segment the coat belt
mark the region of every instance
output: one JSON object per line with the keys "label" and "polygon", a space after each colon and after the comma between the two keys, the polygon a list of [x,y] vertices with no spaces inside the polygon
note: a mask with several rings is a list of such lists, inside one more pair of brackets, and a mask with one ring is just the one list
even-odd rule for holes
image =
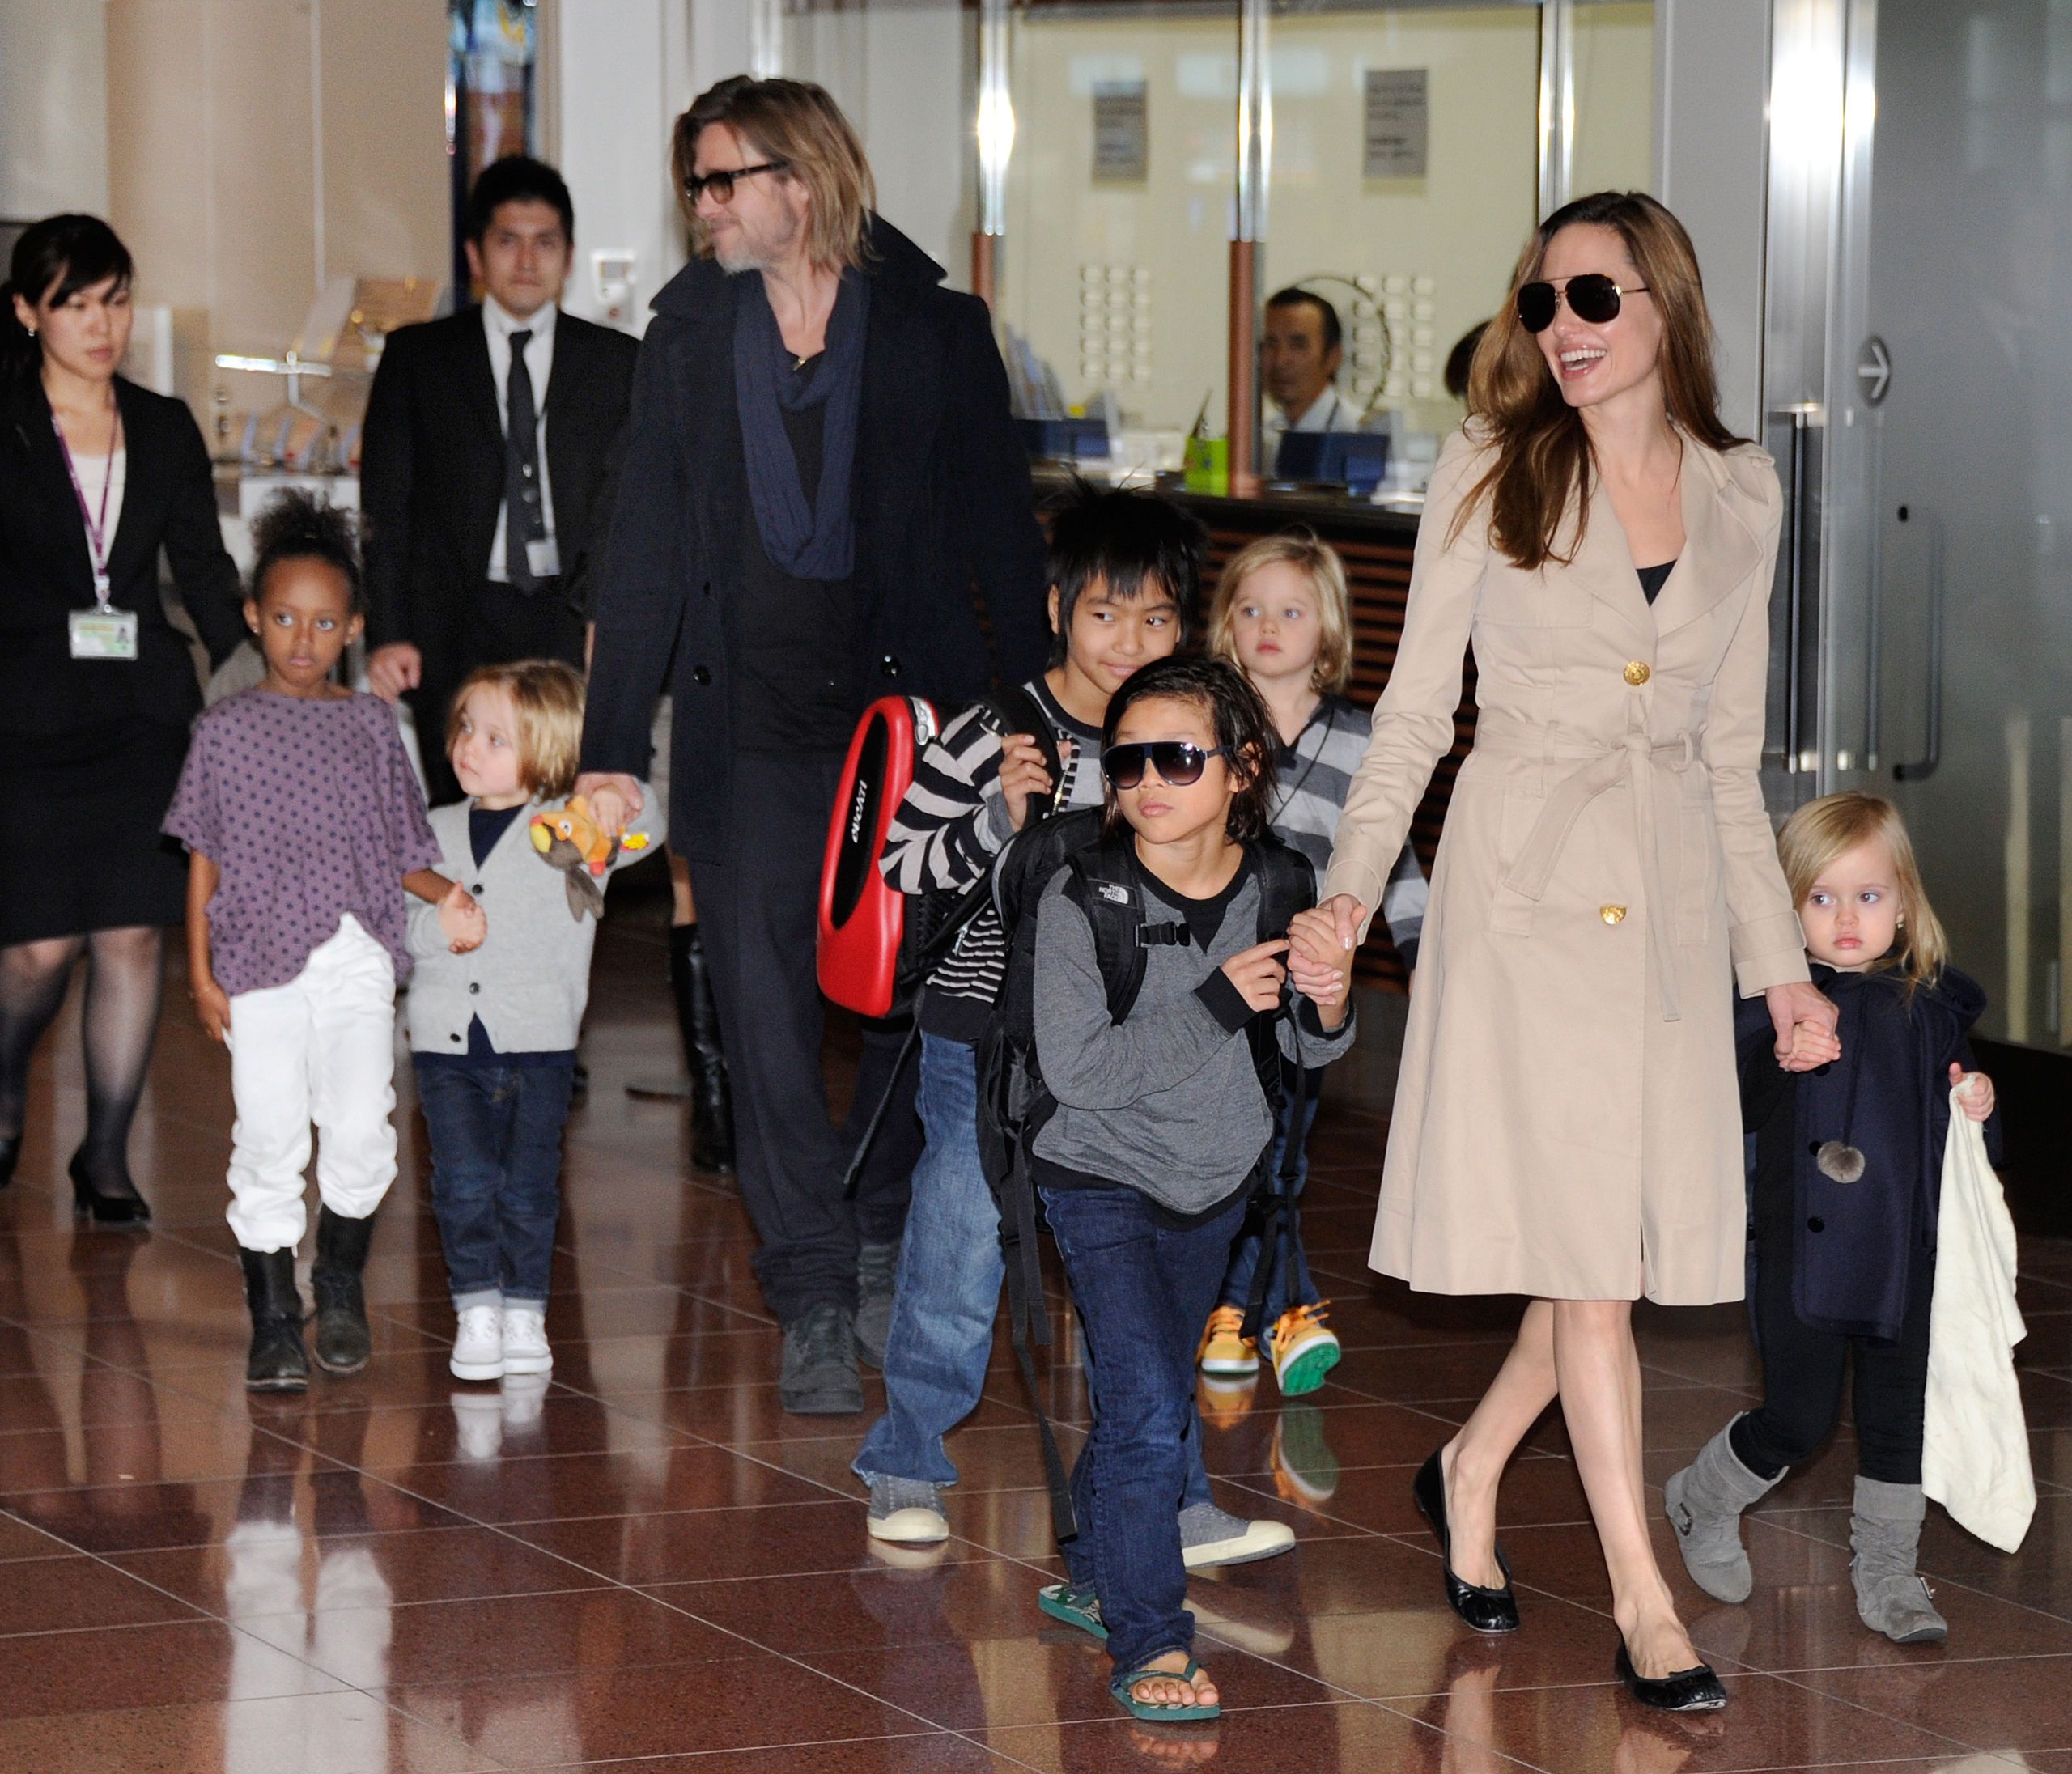
{"label": "coat belt", "polygon": [[1675,949],[1671,928],[1673,902],[1664,885],[1657,830],[1654,772],[1662,767],[1681,775],[1699,760],[1703,732],[1683,732],[1665,741],[1635,728],[1608,742],[1553,724],[1540,724],[1489,710],[1479,719],[1475,749],[1499,757],[1575,764],[1549,791],[1541,814],[1501,886],[1535,904],[1540,900],[1577,820],[1592,800],[1624,781],[1633,787],[1637,846],[1646,902],[1649,936],[1659,978],[1664,1021],[1680,1020]]}

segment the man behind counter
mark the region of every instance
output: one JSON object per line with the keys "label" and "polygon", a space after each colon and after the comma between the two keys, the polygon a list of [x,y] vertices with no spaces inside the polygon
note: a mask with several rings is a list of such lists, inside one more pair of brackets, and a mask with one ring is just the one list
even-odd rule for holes
{"label": "man behind counter", "polygon": [[1310,291],[1293,286],[1273,294],[1266,303],[1261,353],[1262,378],[1267,393],[1280,412],[1267,420],[1267,439],[1277,465],[1281,443],[1289,433],[1353,432],[1361,428],[1360,409],[1341,396],[1334,383],[1343,359],[1342,326],[1333,304]]}

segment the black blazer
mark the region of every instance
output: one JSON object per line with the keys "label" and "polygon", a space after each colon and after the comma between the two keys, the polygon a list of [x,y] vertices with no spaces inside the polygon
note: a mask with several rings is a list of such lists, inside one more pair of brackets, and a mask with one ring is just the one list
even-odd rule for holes
{"label": "black blazer", "polygon": [[[446,318],[400,329],[388,339],[373,382],[363,431],[361,490],[370,647],[407,640],[420,648],[427,684],[448,682],[473,664],[457,656],[469,604],[485,580],[503,494],[506,447],[481,307],[473,304]],[[580,605],[609,519],[607,489],[623,444],[638,341],[562,312],[556,316],[553,363],[546,396],[547,474],[565,594]]]}
{"label": "black blazer", "polygon": [[[946,713],[982,695],[995,677],[1020,682],[1042,668],[1049,647],[1043,550],[1025,455],[1011,421],[1007,380],[983,303],[940,287],[943,270],[896,229],[873,218],[868,316],[854,496],[860,615],[877,694],[928,696]],[[721,858],[732,842],[731,613],[741,595],[741,529],[748,498],[732,354],[737,280],[703,260],[690,265],[660,292],[640,354],[631,427],[605,572],[592,602],[597,630],[583,756],[584,770],[645,771],[653,707],[674,647],[672,846],[697,859]]]}
{"label": "black blazer", "polygon": [[91,559],[84,527],[40,379],[32,371],[0,387],[0,736],[49,736],[137,718],[184,727],[202,706],[195,664],[187,639],[168,620],[159,592],[159,558],[164,550],[183,605],[214,661],[220,663],[246,636],[238,573],[221,537],[210,462],[202,435],[186,405],[117,377],[114,384],[127,455],[124,498],[110,551],[111,603],[138,615],[138,657],[134,661],[77,660],[70,657],[67,616],[94,604]]}

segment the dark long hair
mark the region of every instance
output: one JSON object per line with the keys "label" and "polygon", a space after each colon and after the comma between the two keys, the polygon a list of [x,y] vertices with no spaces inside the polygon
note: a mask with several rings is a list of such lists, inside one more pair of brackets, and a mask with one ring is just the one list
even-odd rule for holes
{"label": "dark long hair", "polygon": [[113,277],[125,287],[134,278],[134,264],[128,250],[107,223],[92,215],[60,213],[35,223],[19,237],[13,249],[8,279],[0,286],[0,378],[12,379],[40,367],[41,347],[18,320],[11,298],[19,294],[32,307],[62,302],[75,293]]}
{"label": "dark long hair", "polygon": [[[1694,248],[1674,214],[1645,193],[1601,192],[1577,199],[1553,212],[1541,223],[1518,261],[1507,301],[1486,329],[1473,355],[1467,405],[1496,447],[1496,460],[1460,508],[1454,534],[1487,495],[1490,539],[1514,564],[1527,570],[1572,558],[1587,519],[1594,464],[1582,414],[1567,403],[1516,309],[1519,287],[1537,279],[1555,236],[1570,225],[1599,225],[1618,234],[1662,320],[1661,367],[1668,415],[1690,438],[1717,452],[1742,442],[1718,418],[1712,329]],[[1573,499],[1577,526],[1561,554],[1561,528]]]}
{"label": "dark long hair", "polygon": [[[1275,792],[1276,741],[1270,715],[1258,693],[1240,669],[1220,659],[1175,656],[1154,660],[1136,671],[1114,692],[1103,720],[1102,742],[1103,753],[1114,745],[1119,724],[1131,705],[1150,699],[1168,699],[1190,704],[1206,715],[1227,769],[1243,772],[1246,779],[1235,789],[1226,819],[1226,834],[1241,842],[1264,834]],[[1112,786],[1106,790],[1106,825],[1113,830],[1123,817]]]}

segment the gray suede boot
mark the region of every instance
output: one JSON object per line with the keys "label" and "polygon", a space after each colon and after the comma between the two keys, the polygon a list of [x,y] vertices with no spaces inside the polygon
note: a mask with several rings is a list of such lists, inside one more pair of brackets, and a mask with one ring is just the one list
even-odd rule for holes
{"label": "gray suede boot", "polygon": [[1752,1572],[1740,1537],[1740,1517],[1744,1511],[1773,1488],[1785,1473],[1765,1480],[1748,1470],[1734,1453],[1729,1440],[1731,1423],[1705,1444],[1691,1465],[1670,1477],[1665,1486],[1665,1510],[1676,1534],[1683,1560],[1693,1581],[1709,1595],[1726,1602],[1744,1602],[1752,1591]]}
{"label": "gray suede boot", "polygon": [[1875,1481],[1859,1475],[1855,1483],[1851,1541],[1853,1554],[1850,1569],[1860,1617],[1866,1626],[1899,1644],[1940,1642],[1947,1637],[1947,1623],[1932,1604],[1932,1591],[1917,1571],[1918,1543],[1926,1506],[1922,1487]]}

